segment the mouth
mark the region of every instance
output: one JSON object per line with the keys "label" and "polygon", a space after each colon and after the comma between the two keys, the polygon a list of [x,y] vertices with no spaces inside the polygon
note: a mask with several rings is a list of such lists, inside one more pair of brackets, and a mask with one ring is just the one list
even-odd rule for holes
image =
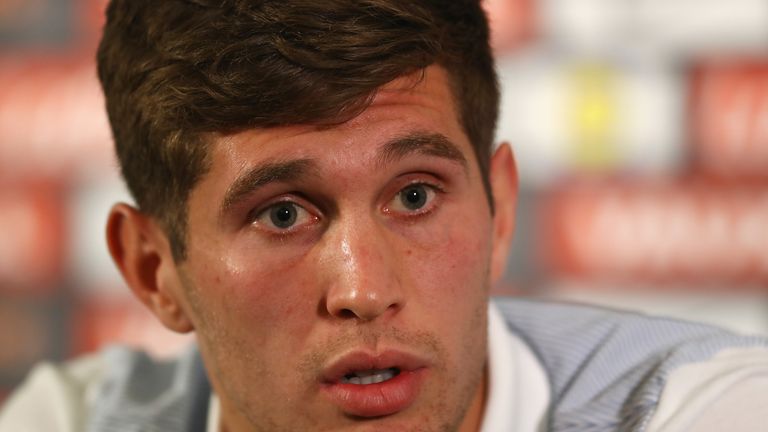
{"label": "mouth", "polygon": [[405,410],[414,403],[428,374],[428,363],[419,357],[396,351],[390,351],[379,354],[371,354],[363,352],[352,352],[337,359],[326,368],[321,379],[321,393],[345,414],[350,416],[367,418],[391,415]]}
{"label": "mouth", "polygon": [[359,371],[346,374],[339,380],[341,384],[366,385],[376,384],[388,381],[400,374],[400,368],[389,368],[387,369],[375,370]]}

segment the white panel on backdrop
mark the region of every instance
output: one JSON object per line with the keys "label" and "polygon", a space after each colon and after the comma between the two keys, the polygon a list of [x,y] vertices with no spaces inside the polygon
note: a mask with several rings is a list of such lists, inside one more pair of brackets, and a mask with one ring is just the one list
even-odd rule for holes
{"label": "white panel on backdrop", "polygon": [[565,59],[544,55],[499,59],[499,73],[502,90],[502,105],[497,136],[499,141],[510,141],[515,149],[522,181],[537,184],[550,182],[564,175],[625,172],[654,175],[674,173],[679,169],[683,153],[683,140],[685,91],[680,74],[676,69],[653,65],[593,63]]}
{"label": "white panel on backdrop", "polygon": [[768,2],[763,0],[542,0],[538,4],[538,24],[545,43],[584,55],[618,55],[645,54],[689,57],[697,55],[726,54],[731,55],[749,52],[764,52],[768,47]]}

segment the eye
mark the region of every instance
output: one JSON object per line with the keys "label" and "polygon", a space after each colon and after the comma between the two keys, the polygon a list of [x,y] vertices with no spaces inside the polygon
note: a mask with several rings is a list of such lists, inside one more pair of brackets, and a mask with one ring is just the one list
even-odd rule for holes
{"label": "eye", "polygon": [[270,208],[269,213],[270,220],[276,227],[284,229],[291,227],[296,221],[298,212],[296,206],[291,203],[286,203],[277,205]]}
{"label": "eye", "polygon": [[408,187],[399,192],[399,198],[404,207],[410,210],[417,210],[423,207],[427,202],[428,196],[428,192],[425,186],[417,184]]}
{"label": "eye", "polygon": [[392,211],[411,214],[420,214],[429,212],[432,208],[437,191],[436,187],[428,184],[420,183],[416,183],[407,186],[399,191],[387,207],[385,211]]}
{"label": "eye", "polygon": [[275,231],[288,231],[293,228],[311,223],[318,218],[294,202],[286,201],[282,201],[274,204],[261,211],[256,217],[254,222],[267,229]]}

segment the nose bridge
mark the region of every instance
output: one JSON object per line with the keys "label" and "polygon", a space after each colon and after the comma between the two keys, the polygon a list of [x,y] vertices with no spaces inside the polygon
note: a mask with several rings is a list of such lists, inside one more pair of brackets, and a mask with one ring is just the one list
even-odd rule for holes
{"label": "nose bridge", "polygon": [[326,244],[329,264],[333,267],[326,294],[326,309],[331,316],[344,319],[353,318],[367,321],[372,320],[386,313],[400,309],[404,303],[403,293],[396,267],[397,259],[393,246],[388,238],[386,230],[375,218],[365,212],[357,212],[338,219],[336,226],[328,233],[330,238]]}

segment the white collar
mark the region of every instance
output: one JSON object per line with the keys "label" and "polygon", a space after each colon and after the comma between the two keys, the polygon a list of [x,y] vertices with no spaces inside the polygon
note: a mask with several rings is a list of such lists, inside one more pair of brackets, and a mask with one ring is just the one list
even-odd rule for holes
{"label": "white collar", "polygon": [[492,302],[489,306],[488,321],[488,358],[488,390],[481,432],[513,431],[518,432],[535,432],[545,430],[545,418],[549,403],[549,384],[544,369],[527,344],[508,328],[501,313]]}
{"label": "white collar", "polygon": [[[488,314],[488,393],[482,425],[481,432],[496,432],[500,431],[531,432],[543,431],[545,427],[544,421],[549,401],[549,385],[543,368],[530,349],[523,341],[508,329],[501,314],[492,302]],[[220,408],[217,395],[211,394],[206,432],[219,432]]]}

